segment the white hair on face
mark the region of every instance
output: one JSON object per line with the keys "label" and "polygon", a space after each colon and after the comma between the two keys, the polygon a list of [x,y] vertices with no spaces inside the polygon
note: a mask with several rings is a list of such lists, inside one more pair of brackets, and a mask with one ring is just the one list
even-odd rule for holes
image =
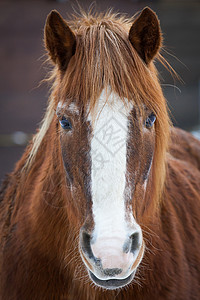
{"label": "white hair on face", "polygon": [[75,115],[79,115],[79,110],[76,104],[72,102],[73,103],[70,103],[67,109],[71,112],[77,114]]}
{"label": "white hair on face", "polygon": [[65,109],[70,112],[78,115],[79,114],[79,110],[77,105],[73,102],[71,102],[68,106],[67,103],[64,103],[60,101],[57,106],[58,111],[60,109],[66,110]]}
{"label": "white hair on face", "polygon": [[105,89],[100,96],[96,110],[96,116],[94,121],[89,113],[89,120],[92,121],[93,136],[91,142],[91,162],[92,166],[91,173],[91,188],[93,207],[93,214],[95,226],[93,238],[104,236],[105,237],[109,237],[117,234],[118,236],[122,235],[123,237],[127,235],[127,225],[125,219],[125,203],[126,173],[127,151],[126,146],[128,131],[128,117],[132,108],[132,104],[128,103],[124,104],[117,94],[113,93],[110,93],[108,99]]}

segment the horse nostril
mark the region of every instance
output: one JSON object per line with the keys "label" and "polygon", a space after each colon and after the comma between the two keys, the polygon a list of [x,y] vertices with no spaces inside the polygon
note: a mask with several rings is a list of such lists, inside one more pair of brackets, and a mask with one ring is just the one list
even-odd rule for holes
{"label": "horse nostril", "polygon": [[139,234],[140,233],[136,232],[134,233],[130,236],[131,242],[131,252],[135,252],[139,247]]}
{"label": "horse nostril", "polygon": [[91,241],[91,237],[87,232],[83,231],[81,233],[81,245],[83,252],[84,252],[90,257],[88,258],[93,258],[94,256],[92,252],[90,241]]}
{"label": "horse nostril", "polygon": [[137,250],[138,250],[140,245],[139,242],[139,232],[136,232],[129,236],[129,237],[125,243],[123,247],[123,252],[126,253],[132,252],[133,253]]}

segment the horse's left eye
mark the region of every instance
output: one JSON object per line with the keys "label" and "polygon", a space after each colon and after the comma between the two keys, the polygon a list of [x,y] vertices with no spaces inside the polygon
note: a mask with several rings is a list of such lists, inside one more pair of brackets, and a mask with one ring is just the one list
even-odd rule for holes
{"label": "horse's left eye", "polygon": [[153,125],[156,119],[156,117],[154,113],[151,113],[146,120],[145,123],[146,128],[151,128]]}
{"label": "horse's left eye", "polygon": [[63,116],[61,120],[59,120],[59,121],[62,128],[68,130],[72,129],[72,125],[71,122],[64,117]]}

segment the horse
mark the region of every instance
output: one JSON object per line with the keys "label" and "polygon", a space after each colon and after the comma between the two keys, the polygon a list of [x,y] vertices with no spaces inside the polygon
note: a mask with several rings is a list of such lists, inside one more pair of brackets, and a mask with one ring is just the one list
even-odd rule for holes
{"label": "horse", "polygon": [[161,60],[162,36],[158,17],[150,8],[146,7],[131,19],[109,11],[105,13],[83,13],[66,22],[55,9],[47,16],[44,32],[44,40],[49,59],[54,66],[49,77],[52,87],[47,109],[41,126],[28,145],[22,157],[17,163],[13,172],[5,178],[1,188],[0,216],[1,242],[1,264],[0,293],[2,300],[51,300],[92,300],[109,299],[172,300],[200,299],[200,252],[198,248],[200,241],[200,142],[189,133],[173,127],[170,120],[166,101],[163,95],[154,61]]}

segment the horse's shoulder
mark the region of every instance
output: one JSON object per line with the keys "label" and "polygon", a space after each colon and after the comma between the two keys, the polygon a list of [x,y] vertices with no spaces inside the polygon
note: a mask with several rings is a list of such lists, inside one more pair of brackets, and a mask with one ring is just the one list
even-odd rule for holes
{"label": "horse's shoulder", "polygon": [[[196,139],[193,135],[183,130],[177,128],[173,128],[171,134],[171,140],[170,144],[169,153],[167,157],[167,173],[166,182],[167,192],[171,199],[174,199],[176,203],[185,203],[184,199],[188,199],[189,203],[193,202],[197,204],[197,199],[200,199],[200,141]],[[200,206],[200,201],[198,201],[198,202]]]}
{"label": "horse's shoulder", "polygon": [[173,127],[171,131],[171,139],[169,152],[172,157],[186,163],[190,164],[191,169],[193,167],[198,169],[199,171],[200,169],[200,141],[195,138],[192,134],[181,129]]}
{"label": "horse's shoulder", "polygon": [[[178,226],[183,229],[187,241],[191,235],[198,237],[197,241],[192,245],[196,246],[199,241],[200,230],[198,225],[200,216],[200,142],[189,133],[180,129],[174,128],[172,131],[172,135],[170,147],[170,152],[167,158],[167,168],[165,196],[164,206],[167,212],[170,212]],[[186,235],[185,226],[190,229]],[[192,217],[192,223],[190,222]]]}

